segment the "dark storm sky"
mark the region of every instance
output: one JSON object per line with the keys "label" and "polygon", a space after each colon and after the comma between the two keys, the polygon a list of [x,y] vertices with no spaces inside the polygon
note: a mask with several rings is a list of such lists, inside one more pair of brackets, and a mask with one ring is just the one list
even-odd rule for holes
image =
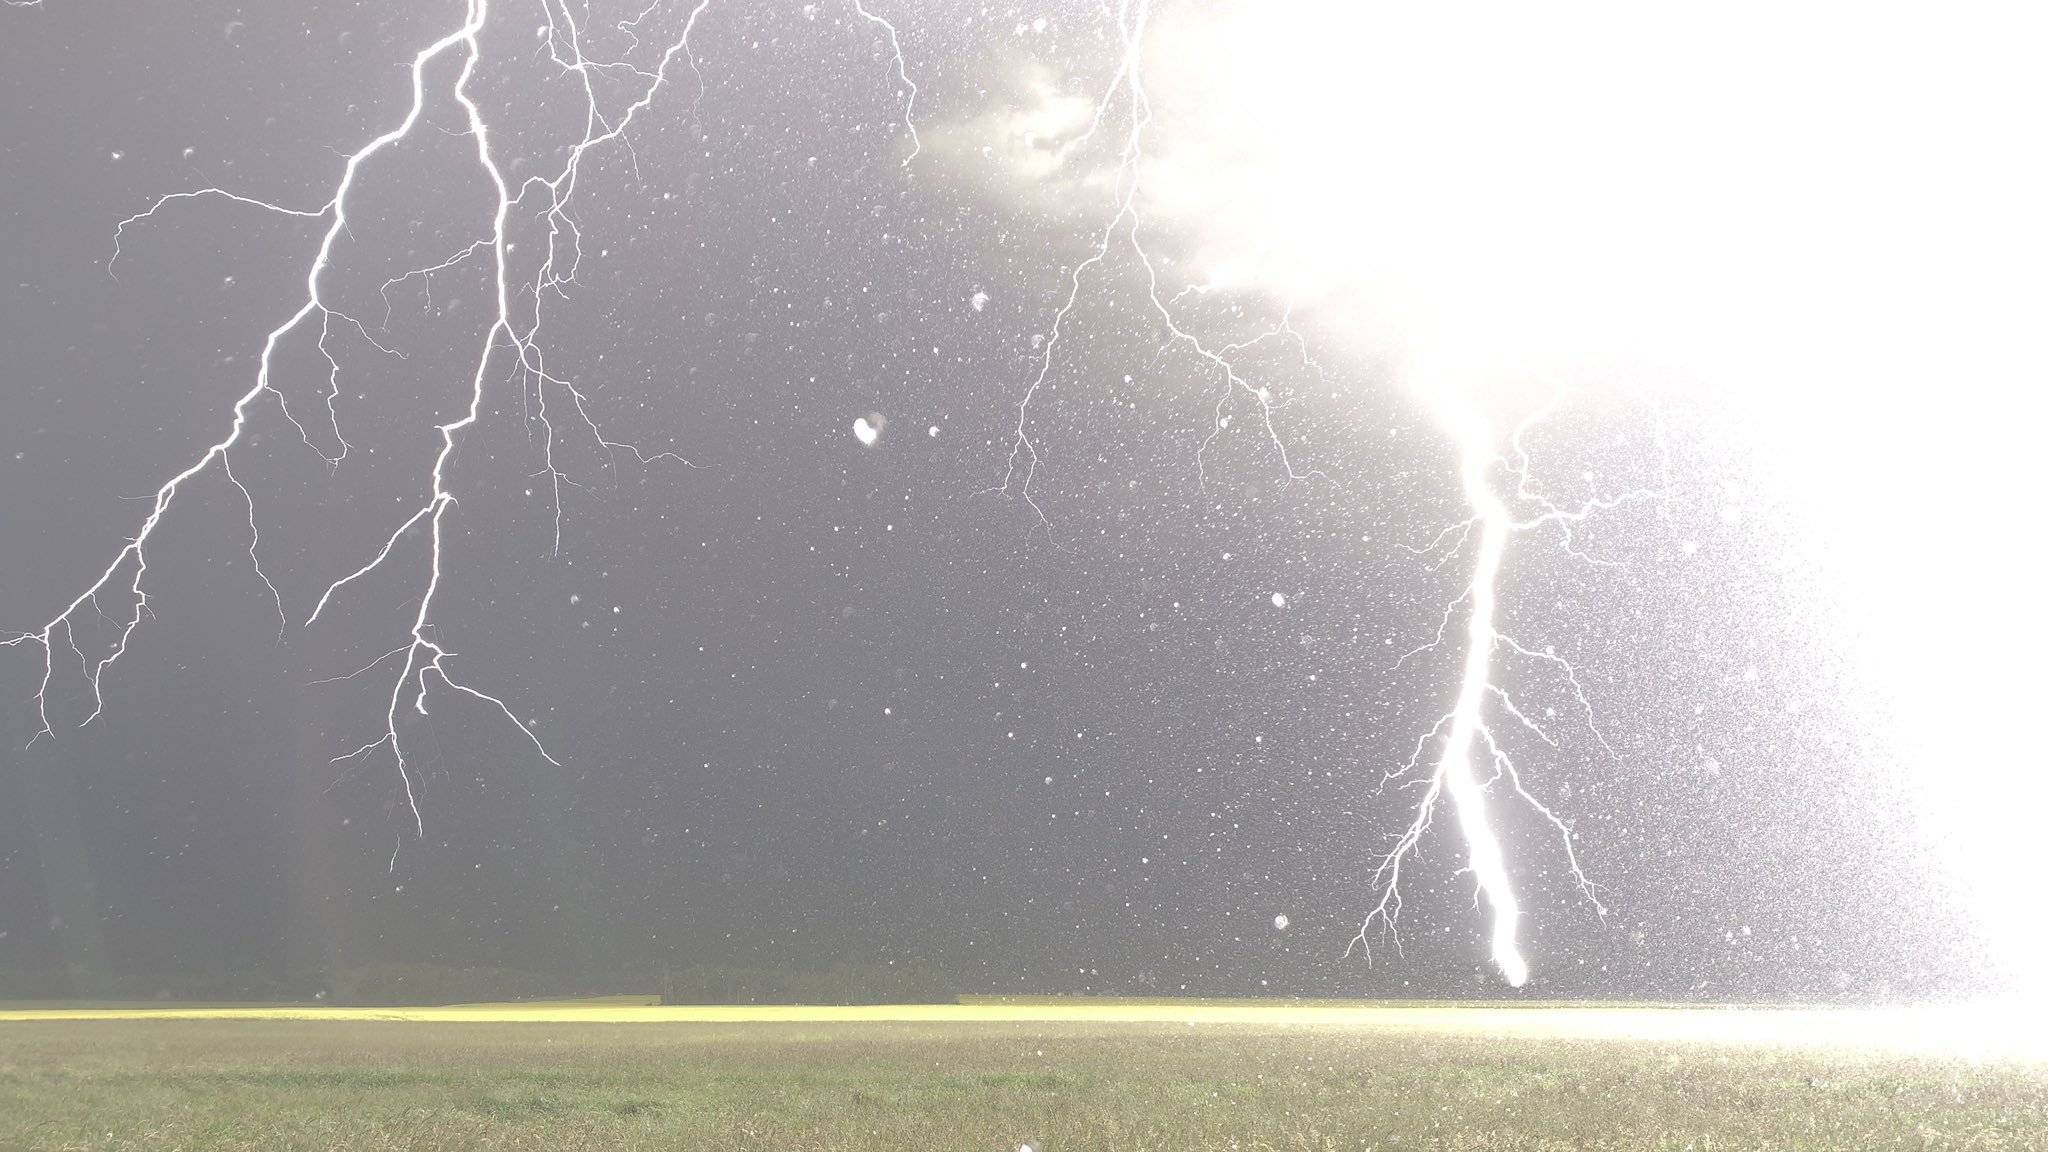
{"label": "dark storm sky", "polygon": [[[939,154],[902,169],[901,94],[879,30],[830,4],[714,6],[694,37],[707,89],[693,113],[686,83],[660,97],[621,148],[595,154],[577,205],[587,262],[543,332],[551,370],[580,382],[608,434],[697,464],[612,462],[569,435],[560,555],[540,450],[506,360],[460,453],[437,634],[475,684],[504,698],[562,764],[549,765],[489,708],[446,695],[406,729],[427,835],[416,840],[390,756],[327,763],[379,734],[389,675],[312,687],[402,643],[425,573],[417,537],[311,629],[299,626],[323,587],[367,559],[418,501],[441,421],[460,410],[488,302],[478,265],[393,287],[383,354],[342,333],[341,414],[354,451],[332,472],[264,402],[234,465],[255,496],[265,563],[293,619],[284,634],[248,559],[247,509],[216,469],[189,482],[149,551],[152,613],[106,681],[108,712],[81,731],[90,693],[63,647],[51,700],[58,734],[33,744],[40,650],[0,649],[0,968],[317,970],[323,964],[399,961],[640,971],[657,961],[811,965],[929,959],[986,988],[1098,987],[1357,994],[1495,989],[1448,819],[1411,870],[1405,956],[1344,957],[1408,798],[1374,789],[1445,707],[1458,669],[1454,644],[1393,671],[1394,656],[1431,635],[1464,576],[1407,552],[1461,516],[1453,450],[1374,367],[1326,356],[1327,390],[1277,346],[1247,363],[1294,402],[1278,416],[1289,449],[1328,478],[1292,483],[1246,410],[1195,468],[1217,381],[1161,344],[1134,263],[1116,255],[1089,284],[1032,418],[1050,534],[1018,499],[994,493],[1037,345],[1100,220],[1093,203],[1039,216],[949,175]],[[163,193],[213,185],[309,208],[327,196],[345,155],[403,115],[409,55],[460,21],[456,7],[55,3],[1,15],[0,628],[36,631],[102,569],[145,514],[137,501],[221,436],[266,332],[292,311],[318,229],[220,201],[179,203],[126,234],[116,280],[106,270],[115,223]],[[1572,892],[1547,830],[1503,804],[1539,995],[1837,996],[1932,988],[1960,942],[1940,919],[1902,922],[1897,800],[1855,752],[1831,668],[1802,641],[1769,519],[1726,520],[1721,475],[1741,465],[1709,411],[1667,413],[1677,490],[1599,521],[1582,543],[1625,567],[1588,568],[1545,544],[1510,553],[1503,627],[1573,658],[1617,758],[1600,751],[1557,681],[1527,667],[1506,673],[1524,707],[1556,708],[1560,745],[1521,748],[1530,782],[1572,822],[1610,912],[1604,921]],[[489,201],[445,96],[410,143],[365,168],[328,291],[340,307],[377,328],[383,279],[444,258],[483,233]],[[1020,53],[1046,61],[1076,93],[1099,91],[1116,59],[1093,14],[973,8],[893,5],[924,126],[968,121],[1006,96],[989,72]],[[576,129],[577,92],[534,58],[538,11],[506,10],[474,87],[512,175],[551,169]],[[1633,484],[1652,475],[1648,414],[1569,413],[1535,440],[1539,472]],[[318,407],[327,370],[303,337],[278,355],[278,385],[301,411]],[[1191,313],[1216,338],[1242,339],[1278,314],[1251,296]],[[889,420],[873,449],[850,430],[868,412]],[[1153,237],[1171,279],[1176,237]]]}

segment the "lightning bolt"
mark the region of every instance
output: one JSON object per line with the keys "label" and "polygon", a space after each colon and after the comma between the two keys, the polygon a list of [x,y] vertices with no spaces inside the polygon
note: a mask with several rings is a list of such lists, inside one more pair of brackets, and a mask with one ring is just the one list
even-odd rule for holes
{"label": "lightning bolt", "polygon": [[[463,677],[452,664],[457,655],[437,630],[436,612],[445,589],[449,521],[460,505],[449,469],[467,433],[480,422],[495,366],[509,357],[533,426],[540,427],[539,453],[554,495],[554,551],[561,551],[563,486],[576,484],[555,457],[568,432],[584,436],[613,463],[625,451],[645,466],[664,461],[697,466],[673,451],[651,451],[605,435],[591,414],[587,393],[548,366],[542,331],[547,301],[568,298],[585,255],[575,207],[586,158],[614,144],[633,156],[629,130],[669,87],[678,65],[689,68],[700,100],[705,86],[689,41],[711,0],[671,5],[657,1],[614,27],[632,43],[622,59],[595,58],[586,48],[586,32],[569,0],[542,0],[541,51],[583,92],[583,130],[553,174],[511,182],[493,150],[491,125],[469,89],[483,59],[481,38],[494,15],[491,0],[468,0],[461,24],[417,51],[410,63],[410,102],[399,121],[348,155],[328,198],[315,207],[292,207],[215,186],[171,193],[117,224],[107,271],[114,276],[129,231],[186,202],[211,199],[325,225],[304,277],[304,297],[264,338],[254,380],[232,405],[226,432],[156,490],[139,528],[94,581],[38,629],[0,637],[0,647],[41,647],[44,669],[35,698],[40,727],[29,743],[57,736],[51,701],[60,648],[75,656],[94,701],[86,725],[106,709],[106,680],[150,610],[149,554],[177,497],[216,466],[247,508],[251,561],[280,619],[280,640],[289,621],[283,596],[262,563],[257,499],[231,466],[260,404],[272,403],[310,449],[336,469],[351,451],[338,408],[342,365],[331,342],[339,324],[381,352],[397,356],[360,322],[330,304],[326,285],[337,237],[351,233],[350,207],[364,164],[414,134],[429,106],[428,70],[438,62],[460,58],[454,80],[436,94],[461,110],[476,165],[496,195],[484,234],[445,260],[389,278],[380,287],[389,314],[391,289],[417,278],[430,292],[432,275],[474,258],[488,260],[496,309],[466,378],[466,402],[457,417],[431,426],[439,445],[415,502],[366,562],[327,585],[303,622],[310,627],[352,584],[415,548],[424,555],[418,606],[397,645],[355,671],[314,681],[316,685],[356,679],[396,663],[380,733],[332,761],[350,764],[387,750],[394,764],[416,835],[424,836],[424,821],[401,723],[403,712],[428,717],[430,697],[450,693],[488,705],[512,723],[547,763],[560,764],[506,700]],[[309,334],[327,367],[326,424],[339,451],[323,452],[272,379],[279,348]],[[667,10],[686,12],[657,58],[638,64],[631,57],[643,47],[637,30]],[[113,623],[118,639],[96,662],[79,647],[77,631],[88,610]],[[859,16],[888,30],[897,78],[910,90],[903,121],[916,142],[910,102],[915,99],[894,26],[855,3]],[[539,257],[524,273],[515,268],[513,230],[522,224],[546,229]],[[629,100],[607,108],[599,78],[630,79]],[[125,618],[107,616],[103,601],[123,602]]]}
{"label": "lightning bolt", "polygon": [[[1576,890],[1604,917],[1605,909],[1579,860],[1570,824],[1526,787],[1521,771],[1494,728],[1500,714],[1554,749],[1560,741],[1525,712],[1498,680],[1497,665],[1513,660],[1541,667],[1560,679],[1581,711],[1584,726],[1609,759],[1619,758],[1600,728],[1574,664],[1547,648],[1534,649],[1499,629],[1499,577],[1511,537],[1550,528],[1558,534],[1560,547],[1574,559],[1605,567],[1614,563],[1582,551],[1573,532],[1592,515],[1663,498],[1671,492],[1669,456],[1659,422],[1655,439],[1660,460],[1658,483],[1562,506],[1545,494],[1533,477],[1525,436],[1558,406],[1555,398],[1515,428],[1504,453],[1486,425],[1471,421],[1459,432],[1461,489],[1473,515],[1441,532],[1417,554],[1445,553],[1438,566],[1476,542],[1469,582],[1445,610],[1434,638],[1401,655],[1394,668],[1444,645],[1459,607],[1465,608],[1463,662],[1454,703],[1418,741],[1408,760],[1384,774],[1381,786],[1415,784],[1423,789],[1412,819],[1374,869],[1371,882],[1380,895],[1346,951],[1362,947],[1370,959],[1370,935],[1375,926],[1391,937],[1398,951],[1402,871],[1432,827],[1440,801],[1447,796],[1467,853],[1466,867],[1490,913],[1489,954],[1502,977],[1515,988],[1527,982],[1530,969],[1517,937],[1522,911],[1489,806],[1489,790],[1502,783],[1557,834]],[[1439,740],[1429,772],[1418,772],[1432,740]],[[1512,481],[1504,490],[1495,474]]]}
{"label": "lightning bolt", "polygon": [[[1373,870],[1372,883],[1380,897],[1346,950],[1369,949],[1371,932],[1378,925],[1398,944],[1403,870],[1433,825],[1440,799],[1448,795],[1478,888],[1492,912],[1491,955],[1511,985],[1525,984],[1530,970],[1516,938],[1522,912],[1488,806],[1488,791],[1502,782],[1558,834],[1576,887],[1604,915],[1593,884],[1579,863],[1569,824],[1525,786],[1520,769],[1488,720],[1497,711],[1553,748],[1559,743],[1497,682],[1496,665],[1511,660],[1543,668],[1564,679],[1593,737],[1610,758],[1614,749],[1600,731],[1574,665],[1547,649],[1530,649],[1496,625],[1499,575],[1510,537],[1542,529],[1556,530],[1564,550],[1579,561],[1612,566],[1578,547],[1575,529],[1596,513],[1659,497],[1668,489],[1668,456],[1663,487],[1634,489],[1567,508],[1545,496],[1533,477],[1524,437],[1556,407],[1556,399],[1516,427],[1503,454],[1491,432],[1475,425],[1461,434],[1461,485],[1472,515],[1414,553],[1434,557],[1432,571],[1477,542],[1469,582],[1445,611],[1434,639],[1403,655],[1395,667],[1445,644],[1460,606],[1466,608],[1463,668],[1453,705],[1422,738],[1406,763],[1385,774],[1382,784],[1416,782],[1425,789],[1413,819]],[[1299,481],[1322,473],[1296,467],[1273,420],[1278,404],[1272,389],[1251,383],[1237,367],[1236,355],[1271,340],[1291,341],[1303,366],[1324,377],[1288,309],[1274,326],[1247,340],[1210,347],[1179,320],[1176,309],[1186,297],[1207,295],[1215,286],[1192,283],[1163,298],[1156,264],[1141,238],[1140,177],[1152,108],[1142,80],[1142,45],[1151,10],[1148,0],[1123,0],[1113,14],[1122,54],[1085,130],[1065,146],[1071,154],[1086,145],[1121,108],[1128,124],[1118,155],[1112,209],[1087,256],[1072,269],[1017,411],[1002,482],[990,491],[1017,494],[1051,535],[1052,523],[1031,489],[1044,456],[1030,429],[1031,405],[1054,371],[1066,325],[1079,305],[1086,277],[1122,245],[1142,268],[1149,305],[1166,332],[1161,349],[1184,348],[1221,383],[1212,424],[1196,452],[1197,476],[1206,485],[1205,452],[1230,424],[1229,403],[1248,394],[1288,476]],[[1428,773],[1418,771],[1433,739],[1440,741]],[[1512,479],[1505,495],[1496,486],[1496,470]]]}
{"label": "lightning bolt", "polygon": [[1319,469],[1298,469],[1274,423],[1276,392],[1269,386],[1252,384],[1236,366],[1235,355],[1270,339],[1291,339],[1299,346],[1303,363],[1319,369],[1291,322],[1291,310],[1270,330],[1250,340],[1212,347],[1180,322],[1174,309],[1187,294],[1206,292],[1206,287],[1191,286],[1162,299],[1158,269],[1140,234],[1144,224],[1139,201],[1145,132],[1153,120],[1152,104],[1143,83],[1143,40],[1150,17],[1150,0],[1122,0],[1113,16],[1121,51],[1117,68],[1097,102],[1088,127],[1064,147],[1068,155],[1080,153],[1120,105],[1125,112],[1127,127],[1119,152],[1113,187],[1113,210],[1096,235],[1091,251],[1069,273],[1066,295],[1055,310],[1032,377],[1019,402],[1002,481],[986,491],[1020,496],[1050,537],[1053,524],[1031,490],[1043,454],[1030,432],[1031,406],[1058,361],[1065,325],[1080,302],[1084,281],[1090,271],[1105,263],[1121,242],[1142,268],[1149,307],[1165,330],[1160,352],[1182,348],[1218,380],[1219,393],[1213,422],[1196,453],[1198,478],[1206,486],[1205,451],[1230,424],[1227,407],[1235,396],[1249,396],[1257,405],[1259,418],[1287,476],[1293,481],[1325,476]]}
{"label": "lightning bolt", "polygon": [[905,168],[922,152],[922,143],[914,123],[914,107],[919,88],[907,72],[897,28],[888,20],[869,11],[860,0],[853,0],[852,6],[855,12],[867,21],[883,29],[890,44],[897,78],[907,92],[904,110],[904,126],[913,144],[912,150],[901,162]]}

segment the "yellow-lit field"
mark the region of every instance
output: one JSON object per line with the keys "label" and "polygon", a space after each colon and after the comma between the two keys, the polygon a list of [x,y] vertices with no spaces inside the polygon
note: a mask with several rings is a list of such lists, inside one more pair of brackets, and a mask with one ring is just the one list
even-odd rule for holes
{"label": "yellow-lit field", "polygon": [[943,1024],[1012,1023],[1306,1026],[1385,1034],[1853,1049],[1978,1059],[2048,1061],[2048,1018],[2036,1010],[2008,1005],[1938,1005],[1892,1008],[1803,1008],[1461,1003],[1380,1003],[1356,1001],[1121,999],[965,997],[962,1003],[835,1006],[787,1005],[661,1005],[645,995],[580,999],[413,1007],[357,1007],[316,1005],[228,1005],[173,1007],[127,1005],[0,1008],[0,1021],[117,1020],[262,1020],[597,1024],[892,1023]]}
{"label": "yellow-lit field", "polygon": [[0,1150],[224,1149],[255,1150],[715,1149],[748,1152],[1082,1152],[1322,1152],[1420,1148],[1464,1152],[1678,1152],[1682,1149],[2048,1150],[2048,1070],[2029,1017],[1958,1009],[1838,1010],[1183,1001],[986,1000],[968,1004],[848,1007],[666,1006],[625,998],[379,1009],[318,1006],[82,1007],[0,1009]]}

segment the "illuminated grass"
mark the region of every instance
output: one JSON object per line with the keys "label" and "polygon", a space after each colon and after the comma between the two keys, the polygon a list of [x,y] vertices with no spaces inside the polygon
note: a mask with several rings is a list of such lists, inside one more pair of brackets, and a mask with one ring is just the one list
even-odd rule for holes
{"label": "illuminated grass", "polygon": [[642,995],[578,999],[411,1007],[371,1007],[310,1004],[0,1006],[0,1022],[157,1020],[578,1024],[1027,1024],[1330,1027],[1364,1034],[1460,1036],[1522,1041],[1563,1039],[1826,1049],[2048,1061],[2048,1017],[2006,1006],[1846,1009],[1516,1002],[1217,1000],[1161,998],[965,997],[957,1004],[807,1005],[761,1004],[661,1005]]}
{"label": "illuminated grass", "polygon": [[[1433,1025],[1459,1010],[1376,1009],[1384,1023],[1218,1023],[971,1019],[968,1013],[1052,1005],[958,1005],[948,1021],[787,1020],[749,1023],[486,1023],[484,1014],[569,1008],[477,1006],[465,1023],[346,1020],[13,1020],[0,1024],[0,1148],[475,1149],[643,1148],[994,1151],[1034,1138],[1047,1152],[1240,1149],[2015,1149],[2048,1147],[2048,1068],[1840,1050],[1819,1051],[1688,1041],[1487,1036]],[[1485,1017],[1573,1018],[1571,1010],[1476,1011]],[[1190,1013],[1198,1004],[1066,1006]],[[617,1004],[582,1007],[586,1013],[628,1011]],[[1672,1019],[1714,1014],[1663,1010]]]}

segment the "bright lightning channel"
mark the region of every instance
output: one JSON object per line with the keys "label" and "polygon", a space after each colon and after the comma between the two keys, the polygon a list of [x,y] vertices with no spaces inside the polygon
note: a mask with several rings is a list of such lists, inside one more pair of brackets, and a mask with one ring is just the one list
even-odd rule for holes
{"label": "bright lightning channel", "polygon": [[[462,112],[477,164],[497,194],[488,232],[448,259],[384,281],[385,301],[393,286],[417,277],[430,289],[432,275],[483,253],[490,259],[496,311],[469,376],[467,404],[457,418],[432,426],[440,442],[419,501],[364,564],[328,585],[304,622],[311,626],[347,586],[387,564],[411,536],[424,534],[426,578],[405,640],[364,666],[314,684],[352,680],[397,660],[381,733],[332,762],[354,762],[386,748],[394,760],[416,834],[424,836],[424,821],[401,733],[401,709],[427,717],[429,692],[439,687],[496,707],[550,764],[560,764],[505,700],[460,678],[450,664],[457,654],[436,637],[434,611],[443,588],[448,516],[459,504],[448,470],[465,432],[480,422],[492,365],[505,350],[513,354],[532,422],[540,424],[542,469],[553,487],[555,550],[561,549],[562,486],[574,483],[556,462],[557,417],[564,406],[613,463],[622,449],[645,465],[664,460],[695,466],[674,452],[650,452],[602,434],[578,385],[549,371],[540,337],[546,299],[567,297],[584,254],[573,209],[585,158],[603,146],[619,143],[638,166],[627,131],[667,86],[678,59],[692,70],[699,100],[705,88],[689,39],[712,0],[696,0],[656,62],[644,67],[627,59],[592,59],[572,5],[563,0],[543,0],[539,37],[552,63],[578,81],[585,101],[584,132],[553,176],[532,176],[513,186],[493,153],[490,124],[468,89],[482,58],[481,37],[492,17],[491,0],[469,0],[461,25],[419,50],[410,64],[410,104],[398,123],[348,155],[330,197],[315,209],[294,208],[216,187],[171,193],[117,224],[108,272],[113,275],[127,230],[186,200],[215,198],[290,217],[328,222],[305,276],[305,298],[264,339],[254,382],[233,404],[226,434],[158,488],[140,528],[93,582],[40,628],[0,639],[0,647],[40,646],[46,658],[35,700],[40,727],[29,743],[57,735],[50,702],[60,644],[76,655],[94,702],[81,727],[104,713],[106,672],[119,661],[150,609],[147,552],[174,500],[188,483],[217,465],[248,508],[251,560],[284,626],[284,598],[262,566],[255,497],[233,472],[230,453],[242,445],[256,405],[269,398],[310,448],[314,441],[271,378],[279,346],[318,322],[316,349],[328,365],[327,424],[341,450],[332,456],[313,448],[334,468],[350,451],[337,408],[341,366],[329,342],[337,320],[382,352],[391,353],[359,321],[330,305],[322,290],[337,238],[350,231],[349,202],[364,163],[413,134],[428,106],[427,68],[453,53],[462,63],[446,95]],[[78,646],[77,625],[86,610],[105,616],[101,600],[118,592],[132,605],[109,653],[94,663]],[[515,277],[511,262],[513,217],[532,200],[547,231],[542,258],[529,276]],[[908,89],[903,122],[915,144],[914,96],[894,26],[855,3],[856,14],[887,31],[898,78]],[[622,75],[639,80],[637,95],[622,108],[604,108],[596,78]],[[663,11],[684,9],[658,0],[615,28],[640,49],[637,28]]]}
{"label": "bright lightning channel", "polygon": [[[1558,531],[1561,547],[1577,560],[1601,566],[1613,565],[1578,548],[1574,532],[1589,516],[1669,494],[1669,461],[1659,424],[1656,440],[1661,462],[1658,485],[1590,498],[1575,507],[1562,506],[1543,494],[1533,477],[1525,437],[1555,409],[1555,399],[1525,419],[1509,439],[1506,454],[1484,421],[1463,420],[1458,431],[1461,488],[1473,515],[1443,531],[1417,554],[1430,555],[1450,546],[1440,565],[1477,540],[1469,583],[1447,607],[1433,639],[1401,655],[1394,667],[1443,645],[1459,606],[1466,607],[1463,665],[1453,705],[1419,741],[1407,762],[1385,773],[1382,783],[1420,784],[1424,791],[1412,819],[1372,873],[1379,898],[1351,942],[1370,956],[1369,932],[1376,926],[1390,935],[1398,950],[1402,869],[1432,826],[1439,801],[1447,795],[1467,852],[1467,867],[1491,915],[1490,956],[1503,978],[1513,987],[1525,985],[1531,971],[1517,936],[1522,912],[1488,802],[1488,792],[1501,781],[1557,833],[1575,887],[1601,916],[1606,912],[1578,858],[1570,825],[1526,787],[1517,765],[1488,720],[1494,707],[1553,749],[1560,742],[1522,709],[1498,679],[1495,662],[1515,658],[1542,665],[1561,678],[1582,712],[1586,728],[1610,759],[1617,754],[1599,728],[1575,666],[1552,651],[1533,649],[1500,630],[1497,622],[1499,578],[1510,538],[1546,527]],[[1432,739],[1441,735],[1432,770],[1424,777],[1416,774]],[[1506,496],[1496,486],[1496,472],[1514,481]],[[1481,780],[1480,756],[1491,775]]]}

